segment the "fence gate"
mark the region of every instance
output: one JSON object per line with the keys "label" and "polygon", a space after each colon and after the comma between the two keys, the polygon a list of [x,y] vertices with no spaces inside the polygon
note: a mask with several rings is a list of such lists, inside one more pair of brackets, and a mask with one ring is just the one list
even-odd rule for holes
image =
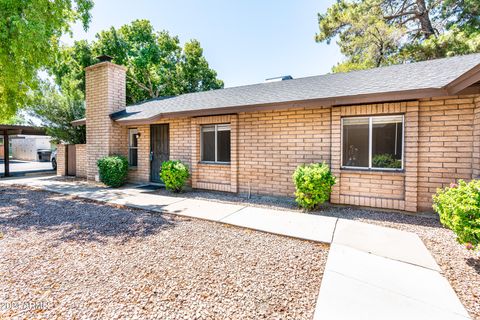
{"label": "fence gate", "polygon": [[70,144],[66,146],[67,148],[67,170],[66,175],[71,176],[76,176],[76,145],[72,144]]}

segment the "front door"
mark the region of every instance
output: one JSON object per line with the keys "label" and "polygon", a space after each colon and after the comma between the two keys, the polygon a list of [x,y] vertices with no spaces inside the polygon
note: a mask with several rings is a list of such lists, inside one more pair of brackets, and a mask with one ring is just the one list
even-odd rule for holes
{"label": "front door", "polygon": [[157,124],[155,125],[151,125],[150,130],[151,135],[150,139],[151,143],[151,151],[150,156],[151,168],[150,173],[151,171],[150,181],[158,183],[162,183],[159,173],[160,173],[162,163],[169,160],[169,124]]}

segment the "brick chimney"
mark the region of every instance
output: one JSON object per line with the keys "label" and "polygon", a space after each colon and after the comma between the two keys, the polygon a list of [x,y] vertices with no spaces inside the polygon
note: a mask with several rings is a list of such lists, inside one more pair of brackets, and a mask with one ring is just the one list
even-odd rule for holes
{"label": "brick chimney", "polygon": [[87,166],[87,180],[98,180],[98,171],[96,163],[99,158],[109,155],[116,154],[121,154],[126,155],[127,151],[127,130],[110,119],[110,114],[123,109],[126,104],[126,68],[110,62],[111,58],[107,56],[98,57],[100,62],[89,67],[85,68],[86,75],[86,134],[87,146],[86,150]]}

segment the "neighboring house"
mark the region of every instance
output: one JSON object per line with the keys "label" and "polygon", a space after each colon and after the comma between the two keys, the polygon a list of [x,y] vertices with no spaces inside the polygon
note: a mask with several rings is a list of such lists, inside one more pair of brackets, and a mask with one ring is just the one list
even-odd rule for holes
{"label": "neighboring house", "polygon": [[470,179],[478,177],[480,170],[480,54],[469,55],[346,73],[331,74],[180,95],[176,97],[156,99],[125,107],[125,69],[106,60],[86,68],[86,123],[87,137],[85,169],[88,180],[98,178],[96,160],[108,154],[123,154],[129,157],[131,168],[128,179],[135,182],[158,182],[161,162],[170,159],[179,159],[189,164],[192,173],[191,185],[195,188],[233,192],[285,196],[293,196],[294,188],[291,177],[298,164],[327,161],[338,180],[331,196],[331,203],[404,210],[413,212],[431,210],[431,197],[438,187],[446,186],[457,179]]}
{"label": "neighboring house", "polygon": [[11,154],[13,159],[29,161],[36,161],[40,160],[38,154],[38,150],[51,150],[52,146],[50,141],[52,137],[46,136],[22,135],[15,135],[10,138],[11,146]]}

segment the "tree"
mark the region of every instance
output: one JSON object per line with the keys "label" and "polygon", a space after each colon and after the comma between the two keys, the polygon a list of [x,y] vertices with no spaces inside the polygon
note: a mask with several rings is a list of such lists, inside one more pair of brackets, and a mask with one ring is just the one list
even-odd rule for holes
{"label": "tree", "polygon": [[50,66],[52,62],[52,58],[58,50],[58,41],[61,36],[70,31],[70,26],[73,22],[81,21],[85,29],[90,21],[90,11],[93,6],[93,0],[0,0],[0,121],[5,121],[14,115],[18,109],[24,106],[29,91],[36,88],[38,84],[38,78],[37,74],[40,69]]}
{"label": "tree", "polygon": [[77,88],[81,85],[78,81],[72,81],[63,85],[61,88],[44,80],[39,86],[35,94],[31,96],[29,107],[31,114],[40,119],[45,127],[48,135],[51,136],[53,141],[57,143],[64,142],[74,144],[81,144],[86,142],[86,137],[85,126],[74,127],[70,122],[83,118],[85,114],[84,93]]}
{"label": "tree", "polygon": [[32,125],[32,124],[28,122],[25,118],[23,114],[17,113],[17,114],[5,121],[1,124],[14,125]]}
{"label": "tree", "polygon": [[65,142],[75,144],[81,144],[86,142],[86,131],[84,126],[73,127],[71,122],[85,117],[85,73],[84,68],[93,64],[96,62],[95,55],[92,51],[91,46],[86,40],[75,41],[73,46],[69,47],[67,46],[61,47],[55,56],[53,65],[49,69],[50,79],[42,80],[36,89],[29,96],[28,110],[31,115],[41,120],[42,124],[46,127],[47,133],[56,142]]}
{"label": "tree", "polygon": [[85,41],[77,41],[70,47],[62,47],[54,58],[54,63],[48,71],[52,79],[51,83],[44,81],[30,96],[30,112],[42,120],[48,129],[48,134],[58,141],[63,141],[71,143],[85,143],[85,126],[73,127],[70,122],[84,117],[85,111],[85,67],[96,63],[96,55],[107,54],[113,56],[115,63],[127,66],[127,103],[133,103],[161,96],[171,96],[190,92],[214,89],[223,87],[223,81],[216,79],[217,73],[210,68],[204,56],[199,42],[195,40],[185,43],[183,50],[178,38],[170,36],[167,31],[155,32],[149,21],[145,20],[137,20],[116,30],[115,27],[97,34],[97,40],[92,43]]}
{"label": "tree", "polygon": [[216,78],[217,74],[214,70],[210,69],[207,61],[203,55],[203,50],[200,44],[197,40],[192,40],[184,45],[183,54],[182,54],[176,65],[174,93],[178,94],[192,92],[205,91],[207,90],[223,88],[223,81]]}
{"label": "tree", "polygon": [[118,30],[112,27],[110,30],[97,33],[97,40],[92,45],[93,51],[97,54],[106,54],[113,57],[113,62],[127,67],[127,103],[134,103],[148,99],[163,96],[172,96],[190,92],[223,88],[223,81],[217,79],[217,74],[214,70],[209,68],[209,64],[203,55],[203,50],[198,41],[194,40],[187,42],[182,50],[178,37],[172,37],[167,31],[155,32],[149,20],[137,20],[129,24],[122,26]]}
{"label": "tree", "polygon": [[340,0],[327,9],[327,13],[318,15],[319,25],[319,32],[316,36],[316,41],[329,43],[338,37],[337,41],[341,51],[347,59],[333,68],[333,72],[339,72],[376,67],[398,63],[417,61],[480,51],[480,1],[475,0]]}
{"label": "tree", "polygon": [[75,84],[77,89],[85,93],[85,68],[96,63],[96,55],[92,50],[91,45],[85,40],[81,40],[79,41],[75,41],[72,47],[65,46],[61,48],[55,57],[55,61],[49,71],[50,76],[52,76],[55,84],[61,88],[64,87],[71,88],[72,84]]}

